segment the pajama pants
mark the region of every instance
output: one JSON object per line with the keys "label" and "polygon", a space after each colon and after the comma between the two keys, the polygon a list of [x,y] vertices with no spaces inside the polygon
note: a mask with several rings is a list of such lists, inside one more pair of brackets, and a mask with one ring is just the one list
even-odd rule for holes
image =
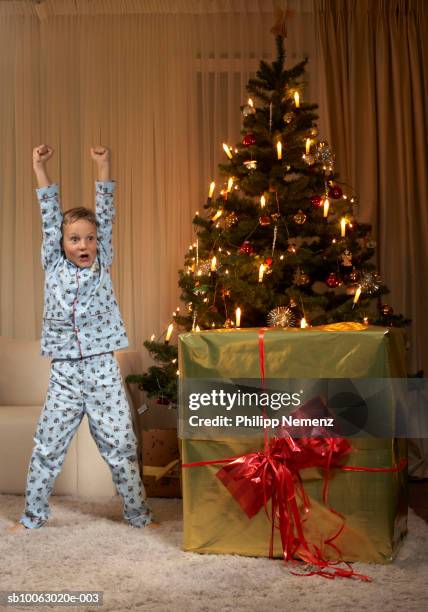
{"label": "pajama pants", "polygon": [[[137,460],[137,441],[133,430],[131,416],[118,364],[112,352],[79,359],[53,359],[47,396],[36,430],[35,443],[30,462],[27,481],[25,511],[19,522],[28,528],[42,527],[50,515],[48,500],[53,488],[55,478],[59,473],[69,445],[85,413],[88,418],[90,431],[103,458],[109,465],[116,488],[123,501],[124,519],[133,526],[141,528],[152,521],[151,512],[145,502],[145,490],[140,478]],[[86,469],[90,470],[91,466],[87,464]]]}

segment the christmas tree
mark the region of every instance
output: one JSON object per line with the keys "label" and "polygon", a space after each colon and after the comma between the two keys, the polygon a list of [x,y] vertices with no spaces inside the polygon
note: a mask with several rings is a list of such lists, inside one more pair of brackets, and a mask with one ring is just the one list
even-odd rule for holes
{"label": "christmas tree", "polygon": [[[302,79],[307,59],[288,70],[284,68],[285,55],[283,34],[276,37],[277,57],[273,63],[261,62],[255,79],[250,79],[247,89],[251,97],[242,109],[243,120],[242,141],[235,146],[223,142],[226,163],[219,166],[224,182],[220,190],[211,182],[204,214],[194,217],[195,239],[185,257],[185,268],[179,271],[179,283],[186,313],[176,312],[174,319],[179,328],[196,331],[224,327],[300,326],[325,324],[342,321],[355,321],[379,325],[400,325],[406,323],[402,316],[394,315],[391,307],[381,302],[381,296],[389,292],[376,271],[373,259],[376,245],[370,235],[371,225],[356,222],[357,197],[350,187],[340,182],[334,168],[334,156],[327,142],[318,139],[316,105],[304,102]],[[177,347],[169,344],[170,326],[167,341],[148,341],[143,343],[159,364],[151,367],[147,373],[127,379],[139,383],[149,396],[157,396],[161,403],[174,403],[176,397]]]}

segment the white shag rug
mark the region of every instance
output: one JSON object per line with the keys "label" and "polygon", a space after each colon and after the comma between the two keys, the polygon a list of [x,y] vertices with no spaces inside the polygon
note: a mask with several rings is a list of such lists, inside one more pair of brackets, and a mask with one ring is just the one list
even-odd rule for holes
{"label": "white shag rug", "polygon": [[[281,560],[242,557],[233,555],[203,555],[181,551],[182,527],[181,500],[154,499],[150,501],[161,528],[154,530],[129,528],[121,519],[121,503],[119,498],[51,497],[52,517],[42,529],[12,534],[4,530],[19,518],[24,503],[22,497],[2,495],[0,499],[0,591],[21,590],[29,591],[96,590],[105,592],[103,607],[76,607],[24,608],[39,610],[111,611],[202,612],[220,611],[259,612],[294,611],[304,612],[345,611],[390,612],[398,610],[420,612],[428,610],[428,525],[410,510],[409,534],[394,563],[389,565],[354,564],[355,570],[373,577],[371,583],[342,579],[329,580],[319,577],[299,577],[291,575]],[[0,607],[3,612],[15,609]]]}

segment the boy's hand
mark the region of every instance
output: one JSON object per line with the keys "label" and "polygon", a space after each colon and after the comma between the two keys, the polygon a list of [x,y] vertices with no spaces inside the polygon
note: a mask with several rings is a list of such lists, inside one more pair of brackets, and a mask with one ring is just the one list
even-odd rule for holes
{"label": "boy's hand", "polygon": [[90,149],[92,159],[97,163],[108,163],[110,160],[110,153],[109,149],[105,147],[100,145],[101,146],[94,147]]}
{"label": "boy's hand", "polygon": [[110,153],[109,149],[101,145],[90,148],[91,158],[96,162],[98,171],[98,181],[110,181]]}
{"label": "boy's hand", "polygon": [[45,164],[52,156],[54,151],[53,148],[48,145],[43,144],[38,146],[33,149],[33,166],[41,166]]}

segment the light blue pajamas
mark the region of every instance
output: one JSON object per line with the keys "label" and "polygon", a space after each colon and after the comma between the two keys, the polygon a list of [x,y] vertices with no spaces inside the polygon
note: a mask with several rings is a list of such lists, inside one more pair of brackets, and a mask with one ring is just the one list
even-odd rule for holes
{"label": "light blue pajamas", "polygon": [[134,527],[142,527],[151,522],[151,512],[145,502],[145,491],[140,478],[137,460],[137,444],[119,367],[112,351],[128,346],[128,339],[113,290],[110,272],[113,257],[112,240],[112,226],[115,213],[113,201],[115,182],[96,182],[97,257],[90,268],[80,268],[66,258],[61,246],[61,231],[62,215],[57,184],[37,190],[43,229],[42,262],[45,273],[45,297],[41,349],[41,354],[52,358],[50,381],[45,404],[37,426],[35,442],[28,473],[25,510],[20,522],[28,528],[40,528],[50,515],[48,500],[72,438],[86,412],[91,433],[103,457],[110,467],[115,485],[123,500],[125,519]]}
{"label": "light blue pajamas", "polygon": [[48,500],[53,488],[55,478],[59,473],[69,445],[84,415],[87,414],[90,430],[103,458],[109,465],[115,485],[124,505],[124,517],[132,526],[142,527],[151,522],[151,512],[143,500],[144,490],[139,474],[136,452],[137,441],[133,430],[131,416],[118,364],[112,352],[99,355],[70,360],[58,359],[52,361],[50,381],[45,404],[36,429],[35,444],[30,462],[27,485],[25,510],[20,522],[28,528],[37,528],[42,526],[50,515]]}

